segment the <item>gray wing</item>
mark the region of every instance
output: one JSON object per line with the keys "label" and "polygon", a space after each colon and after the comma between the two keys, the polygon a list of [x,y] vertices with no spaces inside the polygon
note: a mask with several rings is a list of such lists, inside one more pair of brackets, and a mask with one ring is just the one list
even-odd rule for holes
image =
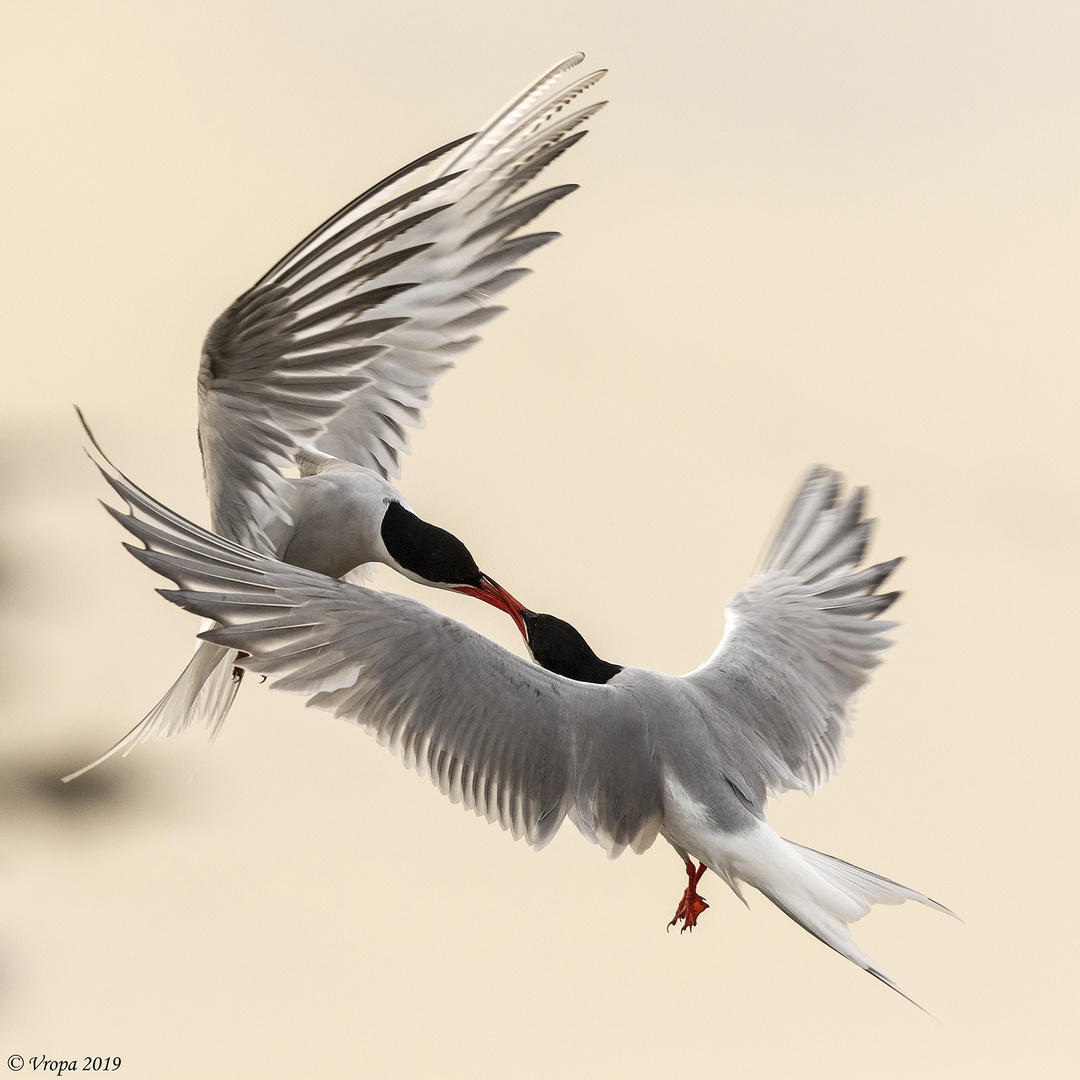
{"label": "gray wing", "polygon": [[[585,133],[579,127],[603,102],[570,113],[566,106],[605,74],[601,71],[564,84],[565,74],[584,58],[579,54],[557,66],[495,117],[479,134],[443,147],[415,161],[354,200],[308,236],[216,320],[205,342],[199,377],[200,441],[215,530],[260,551],[273,551],[277,524],[290,518],[280,471],[296,448],[307,444],[390,477],[400,475],[400,456],[408,451],[407,428],[421,426],[433,383],[454,365],[454,357],[480,340],[475,331],[504,310],[490,301],[528,271],[515,264],[558,233],[517,233],[575,185],[556,187],[510,203],[516,192]],[[417,172],[459,146],[461,152],[435,178],[416,184]]]}
{"label": "gray wing", "polygon": [[901,561],[897,559],[857,571],[870,537],[872,521],[862,519],[866,489],[857,489],[845,503],[839,503],[840,474],[820,466],[809,471],[753,579],[727,606],[725,635],[711,659],[684,678],[712,700],[721,738],[733,767],[730,778],[750,801],[760,804],[766,793],[798,788],[813,793],[841,763],[853,700],[890,643],[881,636],[899,624],[877,619],[901,594],[875,592]]}
{"label": "gray wing", "polygon": [[359,724],[421,774],[427,774],[445,795],[540,848],[554,836],[573,802],[573,743],[569,723],[593,689],[567,680],[525,661],[458,622],[406,598],[362,588],[267,558],[199,528],[161,505],[121,474],[102,473],[131,509],[129,514],[105,507],[146,549],[125,545],[139,560],[177,584],[180,591],[160,590],[166,598],[221,625],[199,636],[250,655],[236,662],[250,671],[276,676],[275,688],[311,697],[308,704]]}

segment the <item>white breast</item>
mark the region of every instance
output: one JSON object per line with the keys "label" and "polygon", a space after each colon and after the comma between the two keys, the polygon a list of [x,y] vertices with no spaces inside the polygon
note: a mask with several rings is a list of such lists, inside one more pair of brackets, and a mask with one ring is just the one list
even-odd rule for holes
{"label": "white breast", "polygon": [[393,499],[407,505],[396,490],[374,471],[345,462],[339,462],[315,474],[290,481],[291,507],[295,525],[279,551],[283,561],[333,577],[340,577],[357,566],[371,562],[389,562],[389,557],[380,535],[380,528],[387,504]]}

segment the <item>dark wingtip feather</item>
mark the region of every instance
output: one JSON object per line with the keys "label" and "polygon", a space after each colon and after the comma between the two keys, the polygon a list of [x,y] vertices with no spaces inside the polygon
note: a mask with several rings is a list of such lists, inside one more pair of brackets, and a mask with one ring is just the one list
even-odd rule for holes
{"label": "dark wingtip feather", "polygon": [[[217,619],[217,605],[204,594],[186,590],[156,589],[157,593],[170,602],[192,613],[205,618]],[[198,638],[203,638],[204,634],[199,634]]]}
{"label": "dark wingtip feather", "polygon": [[875,618],[889,609],[903,593],[897,591],[886,594],[876,595],[858,595],[845,599],[841,599],[834,604],[822,609],[831,614],[847,615],[857,617]]}
{"label": "dark wingtip feather", "polygon": [[111,463],[99,445],[81,409],[77,404],[72,404],[83,430],[96,452],[107,462],[111,465]]}
{"label": "dark wingtip feather", "polygon": [[901,556],[895,559],[872,566],[844,578],[838,583],[816,594],[822,600],[839,599],[853,596],[872,595],[904,560]]}
{"label": "dark wingtip feather", "polygon": [[856,543],[851,553],[850,557],[854,564],[858,565],[864,558],[876,524],[876,519],[866,519],[861,521],[853,528],[852,533],[856,535]]}
{"label": "dark wingtip feather", "polygon": [[869,489],[865,486],[860,486],[853,490],[847,502],[846,511],[853,520],[857,521],[861,518],[869,497]]}
{"label": "dark wingtip feather", "polygon": [[[258,289],[268,281],[311,241],[324,231],[328,229],[353,209],[392,185],[410,173],[419,169],[474,138],[477,133],[475,132],[451,141],[417,158],[394,172],[360,194],[313,230],[272,266],[260,279],[253,288]],[[431,182],[435,186],[452,181],[459,173],[452,173]]]}
{"label": "dark wingtip feather", "polygon": [[880,577],[875,588],[885,581],[905,560],[906,556],[898,556],[890,560],[875,565],[870,569],[880,571]]}
{"label": "dark wingtip feather", "polygon": [[885,973],[871,966],[867,966],[864,970],[883,983],[917,1008],[933,1020],[934,1018],[931,1013],[898,987]]}
{"label": "dark wingtip feather", "polygon": [[128,479],[113,463],[102,449],[88,423],[84,414],[78,405],[72,405],[86,436],[89,440],[97,458],[88,450],[84,449],[88,457],[106,480],[123,499],[123,493],[112,476],[108,472],[102,464],[102,462],[115,472],[126,482],[131,483]]}
{"label": "dark wingtip feather", "polygon": [[577,190],[580,185],[574,184],[565,184],[542,191],[503,208],[486,223],[470,234],[463,243],[463,247],[489,236],[500,238],[504,237],[528,224],[556,202]]}
{"label": "dark wingtip feather", "polygon": [[[180,591],[161,588],[154,590],[169,602],[181,607],[187,608],[183,595]],[[138,557],[138,552],[125,544],[129,551]]]}
{"label": "dark wingtip feather", "polygon": [[903,596],[903,591],[895,591],[882,595],[878,598],[884,602],[876,614],[882,614],[887,610],[898,600]]}
{"label": "dark wingtip feather", "polygon": [[163,555],[146,547],[141,547],[125,542],[121,545],[137,560],[155,572],[180,584],[178,570],[173,566],[169,557]]}
{"label": "dark wingtip feather", "polygon": [[[105,511],[127,531],[138,537],[139,535],[133,525],[139,522],[131,513],[127,514],[113,507],[104,501],[99,499],[98,501]],[[124,544],[125,548],[129,545]]]}

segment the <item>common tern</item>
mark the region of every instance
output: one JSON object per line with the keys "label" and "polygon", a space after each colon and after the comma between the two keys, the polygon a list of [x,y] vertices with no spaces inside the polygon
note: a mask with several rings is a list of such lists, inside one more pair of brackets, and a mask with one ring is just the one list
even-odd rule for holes
{"label": "common tern", "polygon": [[[571,79],[584,54],[578,54],[555,66],[498,112],[477,134],[446,144],[407,165],[357,197],[307,236],[216,319],[205,340],[198,377],[199,437],[213,530],[251,549],[337,577],[372,563],[383,563],[415,581],[472,595],[508,613],[522,629],[516,601],[478,568],[462,542],[419,518],[392,483],[409,448],[408,427],[421,427],[434,383],[455,365],[455,357],[480,341],[477,330],[506,309],[491,300],[530,272],[518,262],[560,234],[519,232],[578,185],[559,185],[511,202],[524,186],[587,133],[580,126],[606,103],[601,100],[571,111],[570,105],[606,73],[602,70]],[[242,673],[233,650],[204,641],[172,687],[132,731],[74,777],[147,739],[179,732],[199,717],[216,733],[230,708]],[[449,160],[430,178],[418,183],[417,174],[449,155]]]}
{"label": "common tern", "polygon": [[145,546],[125,545],[137,559],[179,586],[160,594],[217,625],[199,636],[223,648],[242,651],[244,669],[277,678],[274,685],[365,729],[450,798],[539,848],[550,841],[566,817],[613,858],[628,848],[641,854],[662,835],[684,861],[689,881],[673,921],[692,927],[707,906],[696,887],[707,866],[741,896],[743,883],[758,890],[807,931],[899,993],[903,993],[855,943],[848,927],[877,904],[920,903],[950,914],[942,905],[899,883],[780,837],[766,822],[766,799],[794,788],[813,793],[840,765],[853,701],[890,643],[882,636],[898,624],[878,619],[900,594],[877,592],[900,562],[899,558],[860,569],[873,524],[863,516],[865,489],[840,500],[841,477],[831,469],[815,466],[804,479],[753,578],[728,604],[723,639],[707,662],[683,677],[602,661],[572,626],[550,615],[521,610],[534,665],[462,624],[410,599],[366,589],[286,564],[205,531],[167,509],[115,470],[102,470],[129,510],[109,512]]}

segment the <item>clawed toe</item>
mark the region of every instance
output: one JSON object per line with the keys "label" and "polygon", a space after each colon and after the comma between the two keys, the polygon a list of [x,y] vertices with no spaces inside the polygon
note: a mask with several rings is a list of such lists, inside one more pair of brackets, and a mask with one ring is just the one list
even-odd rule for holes
{"label": "clawed toe", "polygon": [[680,933],[697,925],[698,918],[709,906],[705,899],[697,893],[696,887],[706,869],[705,863],[700,864],[695,868],[693,861],[688,858],[685,863],[688,879],[688,884],[681,899],[673,918],[668,925],[669,929],[680,921],[684,924],[680,929]]}

